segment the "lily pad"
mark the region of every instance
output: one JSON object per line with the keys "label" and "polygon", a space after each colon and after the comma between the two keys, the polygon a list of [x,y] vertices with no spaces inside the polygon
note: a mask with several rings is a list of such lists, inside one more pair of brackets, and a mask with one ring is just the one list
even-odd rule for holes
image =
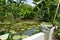
{"label": "lily pad", "polygon": [[16,40],[21,38],[21,36],[17,35],[16,35],[12,37],[14,38],[12,39]]}
{"label": "lily pad", "polygon": [[27,35],[22,35],[22,38],[26,38],[30,36]]}
{"label": "lily pad", "polygon": [[17,33],[13,30],[11,30],[9,31],[13,34]]}

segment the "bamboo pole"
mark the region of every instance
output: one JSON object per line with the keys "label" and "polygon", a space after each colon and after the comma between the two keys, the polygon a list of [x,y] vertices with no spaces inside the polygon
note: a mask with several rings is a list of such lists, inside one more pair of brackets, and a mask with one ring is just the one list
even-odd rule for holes
{"label": "bamboo pole", "polygon": [[60,0],[58,0],[58,3],[55,15],[53,21],[53,23],[56,19],[56,17],[58,13],[59,8]]}

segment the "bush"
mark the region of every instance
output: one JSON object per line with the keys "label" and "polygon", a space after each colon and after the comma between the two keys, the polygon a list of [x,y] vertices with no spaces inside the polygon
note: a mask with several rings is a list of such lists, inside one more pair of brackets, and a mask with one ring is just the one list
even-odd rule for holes
{"label": "bush", "polygon": [[58,29],[55,29],[54,35],[55,39],[56,39],[60,40],[60,27],[56,28]]}

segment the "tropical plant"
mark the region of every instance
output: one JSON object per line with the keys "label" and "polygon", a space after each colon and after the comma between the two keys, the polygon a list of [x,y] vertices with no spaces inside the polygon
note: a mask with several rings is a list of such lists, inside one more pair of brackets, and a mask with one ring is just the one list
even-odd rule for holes
{"label": "tropical plant", "polygon": [[[53,21],[56,17],[55,16],[57,12],[55,12],[59,9],[57,8],[58,2],[58,0],[57,1],[55,0],[37,0],[39,1],[34,0],[35,2],[34,3],[36,6],[37,10],[39,10],[39,11],[38,15],[39,13],[41,18],[42,17],[42,20],[45,21]],[[35,10],[36,10],[36,9],[35,8]],[[41,15],[42,13],[42,16]]]}
{"label": "tropical plant", "polygon": [[56,30],[55,28],[54,35],[55,39],[56,39],[60,40],[60,28],[59,26]]}

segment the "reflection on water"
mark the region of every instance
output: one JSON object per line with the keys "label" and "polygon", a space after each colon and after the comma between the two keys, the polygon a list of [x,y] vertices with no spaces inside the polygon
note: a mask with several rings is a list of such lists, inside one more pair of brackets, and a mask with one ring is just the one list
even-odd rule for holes
{"label": "reflection on water", "polygon": [[[38,30],[36,27],[35,28],[27,30],[21,34],[23,35],[21,36],[25,35],[25,37],[28,35],[28,37],[38,32],[39,31],[36,32],[35,30]],[[14,35],[12,37],[17,35],[21,35],[17,33],[19,32],[16,33],[11,35]],[[22,37],[17,40],[22,40],[24,37]]]}
{"label": "reflection on water", "polygon": [[33,31],[38,29],[34,28],[32,28],[34,29],[27,30],[22,34],[25,34],[30,36],[35,32]]}

